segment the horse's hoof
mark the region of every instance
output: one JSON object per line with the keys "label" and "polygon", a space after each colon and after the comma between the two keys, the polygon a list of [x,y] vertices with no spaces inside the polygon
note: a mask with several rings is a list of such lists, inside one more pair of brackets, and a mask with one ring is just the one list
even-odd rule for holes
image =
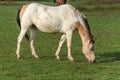
{"label": "horse's hoof", "polygon": [[56,59],[59,61],[60,61],[60,57],[56,54],[55,55]]}
{"label": "horse's hoof", "polygon": [[17,56],[17,59],[20,60],[21,58],[21,56]]}
{"label": "horse's hoof", "polygon": [[58,56],[56,56],[56,58],[59,62],[60,61],[60,57]]}
{"label": "horse's hoof", "polygon": [[72,57],[67,58],[72,62],[74,61],[74,58]]}
{"label": "horse's hoof", "polygon": [[35,56],[36,59],[40,59],[40,57],[39,56]]}

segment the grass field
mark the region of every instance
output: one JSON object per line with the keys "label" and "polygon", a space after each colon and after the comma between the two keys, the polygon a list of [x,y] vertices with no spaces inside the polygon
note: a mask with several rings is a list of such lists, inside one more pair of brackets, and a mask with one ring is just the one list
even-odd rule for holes
{"label": "grass field", "polygon": [[[22,45],[21,54],[23,59],[21,60],[17,60],[15,55],[17,38],[18,35],[20,30],[19,29],[16,22],[16,15],[18,8],[25,2],[15,2],[14,4],[10,6],[6,5],[0,5],[0,80],[120,80],[120,7],[120,3],[108,4],[100,4],[96,3],[90,4],[84,2],[84,4],[78,3],[78,5],[76,5],[75,1],[74,3],[68,2],[70,3],[84,13],[85,13],[88,19],[93,36],[94,35],[96,43],[95,44],[95,49],[97,61],[95,64],[88,63],[82,53],[81,48],[81,41],[80,39],[77,31],[73,34],[72,49],[72,53],[75,60],[76,61],[72,62],[68,61],[67,56],[67,51],[66,44],[64,44],[64,45],[61,52],[61,61],[57,61],[54,56],[55,51],[56,51],[61,34],[49,34],[43,33],[39,31],[37,32],[37,36],[35,44],[35,47],[38,55],[40,55],[40,59],[36,59],[31,57],[31,53],[28,42],[24,39]],[[53,5],[53,3],[49,2],[41,2],[45,4]]]}

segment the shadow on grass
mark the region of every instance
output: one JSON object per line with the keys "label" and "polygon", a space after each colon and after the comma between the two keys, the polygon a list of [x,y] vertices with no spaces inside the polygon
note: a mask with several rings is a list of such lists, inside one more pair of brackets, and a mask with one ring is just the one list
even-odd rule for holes
{"label": "shadow on grass", "polygon": [[[98,55],[96,55],[96,63],[107,63],[116,61],[120,61],[120,51],[115,51],[117,52],[109,52]],[[83,57],[75,57],[78,56],[79,56],[81,55],[76,53],[76,54],[77,55],[72,57],[74,57],[74,62],[81,63],[88,63],[88,62],[84,55],[81,56]],[[54,55],[41,55],[39,59],[37,60],[53,60],[58,61]],[[67,57],[67,55],[60,55],[60,61],[69,61]],[[27,58],[29,59],[33,58],[34,59],[33,55],[31,58],[31,56]],[[23,58],[24,60],[24,57]]]}
{"label": "shadow on grass", "polygon": [[120,51],[115,51],[117,52],[108,52],[100,55],[100,57],[98,59],[98,63],[102,63],[111,62],[118,61],[119,60],[120,62]]}

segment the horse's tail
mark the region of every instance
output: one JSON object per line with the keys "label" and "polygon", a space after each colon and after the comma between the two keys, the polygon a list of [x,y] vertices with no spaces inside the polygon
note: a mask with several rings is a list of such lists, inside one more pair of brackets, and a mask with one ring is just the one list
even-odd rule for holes
{"label": "horse's tail", "polygon": [[[17,13],[16,19],[17,21],[17,23],[20,29],[21,29],[21,25],[20,18],[20,13],[22,8],[20,8]],[[29,41],[29,37],[27,33],[25,35],[26,40]]]}

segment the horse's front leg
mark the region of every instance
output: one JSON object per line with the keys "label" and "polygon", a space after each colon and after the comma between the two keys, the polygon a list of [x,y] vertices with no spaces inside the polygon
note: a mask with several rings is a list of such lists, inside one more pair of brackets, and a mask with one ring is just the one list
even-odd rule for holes
{"label": "horse's front leg", "polygon": [[59,44],[59,45],[55,54],[57,60],[60,60],[59,54],[63,44],[65,42],[66,38],[66,34],[63,34],[61,37]]}
{"label": "horse's front leg", "polygon": [[66,32],[67,43],[68,53],[68,58],[71,62],[72,61],[74,60],[71,54],[71,46],[72,36],[72,32],[74,31],[70,30]]}
{"label": "horse's front leg", "polygon": [[30,46],[32,54],[35,58],[39,58],[39,57],[36,53],[34,46],[34,42],[36,34],[36,29],[34,29],[30,28]]}

